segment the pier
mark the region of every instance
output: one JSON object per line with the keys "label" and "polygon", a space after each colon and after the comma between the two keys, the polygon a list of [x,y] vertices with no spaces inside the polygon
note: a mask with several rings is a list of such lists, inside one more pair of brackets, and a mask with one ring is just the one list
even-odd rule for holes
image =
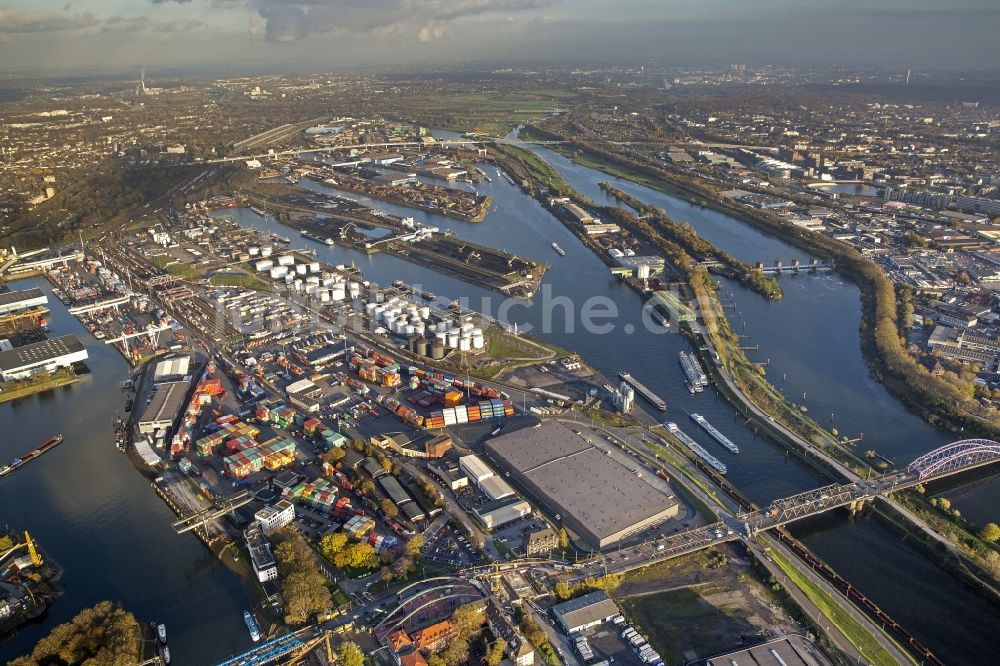
{"label": "pier", "polygon": [[667,411],[667,406],[664,400],[663,400],[633,377],[629,372],[621,371],[619,375],[621,379],[630,385],[645,399],[661,411]]}

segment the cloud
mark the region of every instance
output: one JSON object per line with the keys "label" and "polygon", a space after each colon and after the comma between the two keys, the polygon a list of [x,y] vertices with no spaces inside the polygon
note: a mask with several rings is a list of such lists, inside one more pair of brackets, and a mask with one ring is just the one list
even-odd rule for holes
{"label": "cloud", "polygon": [[52,11],[25,11],[8,10],[0,8],[0,35],[24,35],[44,33],[73,31],[93,27],[100,23],[99,19],[89,13],[78,14],[74,15],[62,14]]}
{"label": "cloud", "polygon": [[102,32],[129,33],[169,33],[188,32],[200,29],[204,27],[203,23],[192,19],[180,18],[164,21],[157,21],[147,16],[137,16],[133,17],[112,17],[105,20],[101,26]]}
{"label": "cloud", "polygon": [[[293,42],[312,35],[328,33],[344,37],[359,34],[396,35],[413,35],[423,42],[435,41],[444,35],[449,23],[465,18],[490,13],[520,13],[552,6],[562,0],[202,0],[218,8],[245,7],[255,14],[251,22],[251,33],[263,35],[270,42]],[[149,0],[155,4],[171,2],[187,3],[193,0]]]}

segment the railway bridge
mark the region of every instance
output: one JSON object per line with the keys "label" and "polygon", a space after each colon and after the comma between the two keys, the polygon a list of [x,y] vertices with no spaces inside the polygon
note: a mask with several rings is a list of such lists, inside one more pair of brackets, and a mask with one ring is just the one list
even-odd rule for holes
{"label": "railway bridge", "polygon": [[768,530],[843,507],[859,508],[867,501],[929,481],[964,472],[1000,461],[1000,442],[982,439],[968,439],[954,442],[934,450],[914,460],[905,469],[870,479],[861,479],[850,483],[834,484],[773,501],[767,507],[738,516],[724,515],[719,522],[647,541],[619,552],[619,557],[613,560],[607,555],[597,555],[584,566],[580,576],[592,575],[595,567],[611,572],[621,573],[733,540],[751,538],[755,533]]}

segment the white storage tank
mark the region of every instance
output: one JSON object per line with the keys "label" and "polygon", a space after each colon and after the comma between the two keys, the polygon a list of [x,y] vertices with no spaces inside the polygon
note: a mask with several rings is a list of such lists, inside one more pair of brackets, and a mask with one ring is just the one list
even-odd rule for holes
{"label": "white storage tank", "polygon": [[443,332],[436,332],[435,335],[435,340],[439,340],[443,343],[447,343],[447,334]]}
{"label": "white storage tank", "polygon": [[416,334],[416,330],[415,326],[411,324],[407,324],[404,329],[405,336],[411,337]]}
{"label": "white storage tank", "polygon": [[323,289],[319,291],[320,297],[320,301],[325,303],[331,301],[330,290],[328,289]]}
{"label": "white storage tank", "polygon": [[286,273],[284,276],[284,281],[286,285],[291,285],[294,279],[294,275],[290,273]]}
{"label": "white storage tank", "polygon": [[274,266],[273,261],[261,259],[255,263],[255,267],[258,272],[265,272],[270,270]]}
{"label": "white storage tank", "polygon": [[339,285],[334,287],[331,291],[331,298],[335,301],[339,301],[344,300],[345,296],[346,296],[345,291],[342,285]]}
{"label": "white storage tank", "polygon": [[278,257],[278,264],[284,266],[291,266],[295,264],[293,255],[282,255]]}
{"label": "white storage tank", "polygon": [[369,317],[376,315],[376,310],[380,307],[375,303],[367,303],[365,307],[366,313]]}
{"label": "white storage tank", "polygon": [[384,296],[383,292],[379,291],[380,292],[376,292],[375,297],[376,303],[380,303],[384,302]]}
{"label": "white storage tank", "polygon": [[460,335],[458,331],[451,331],[447,333],[447,347],[454,348],[458,347]]}
{"label": "white storage tank", "polygon": [[425,305],[419,308],[419,315],[421,319],[425,320],[429,319],[430,315],[430,307]]}
{"label": "white storage tank", "polygon": [[467,352],[470,351],[472,347],[472,338],[468,337],[462,336],[459,340],[458,350]]}
{"label": "white storage tank", "polygon": [[249,249],[249,254],[252,256],[259,256],[260,254],[260,247],[258,246],[251,246]]}
{"label": "white storage tank", "polygon": [[307,266],[304,264],[299,264],[295,266],[296,272],[297,274],[305,276],[307,272]]}
{"label": "white storage tank", "polygon": [[472,340],[472,344],[473,348],[477,349],[483,349],[485,346],[485,337],[481,330],[477,333],[473,332]]}
{"label": "white storage tank", "polygon": [[475,327],[472,323],[466,322],[461,325],[461,331],[464,333],[471,333]]}
{"label": "white storage tank", "polygon": [[336,283],[335,279],[331,277],[326,277],[328,278],[323,278],[322,283],[325,287],[331,287]]}
{"label": "white storage tank", "polygon": [[277,279],[282,278],[286,276],[288,271],[286,266],[274,266],[269,268],[269,274],[272,279]]}
{"label": "white storage tank", "polygon": [[304,284],[302,280],[300,279],[294,279],[294,287],[296,291],[302,291],[303,289]]}
{"label": "white storage tank", "polygon": [[348,288],[350,294],[352,299],[356,299],[360,296],[361,286],[358,282],[350,282]]}
{"label": "white storage tank", "polygon": [[312,273],[320,273],[320,263],[317,261],[313,261],[309,263],[309,271]]}
{"label": "white storage tank", "polygon": [[273,248],[270,246],[262,246],[260,249],[260,253],[262,257],[267,257],[271,256],[273,252]]}

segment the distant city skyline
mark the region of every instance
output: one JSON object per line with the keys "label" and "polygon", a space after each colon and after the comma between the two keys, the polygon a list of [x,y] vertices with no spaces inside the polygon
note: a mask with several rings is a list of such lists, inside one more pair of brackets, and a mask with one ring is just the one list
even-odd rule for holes
{"label": "distant city skyline", "polygon": [[0,73],[107,71],[129,68],[275,68],[309,70],[347,66],[447,63],[472,60],[593,62],[706,61],[938,69],[992,69],[1000,62],[1000,6],[988,0],[958,0],[946,3],[927,0],[848,1],[835,3],[792,0],[737,1],[622,0],[613,4],[596,0],[171,0],[5,0],[0,7]]}

